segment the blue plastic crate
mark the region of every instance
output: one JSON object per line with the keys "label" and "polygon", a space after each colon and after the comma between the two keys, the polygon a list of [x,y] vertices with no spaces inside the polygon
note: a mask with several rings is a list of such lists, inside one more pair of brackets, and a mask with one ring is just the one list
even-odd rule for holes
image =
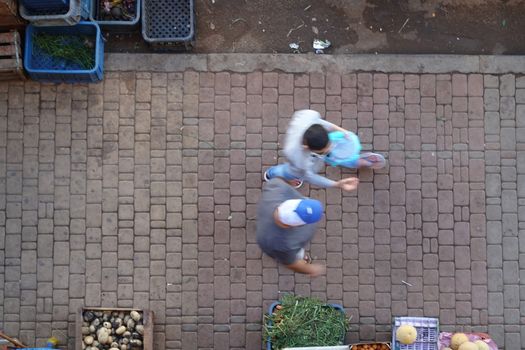
{"label": "blue plastic crate", "polygon": [[90,15],[90,20],[99,24],[99,25],[103,30],[107,30],[115,32],[120,31],[128,32],[130,30],[138,27],[141,15],[141,10],[142,6],[141,4],[141,0],[135,0],[135,16],[132,20],[128,21],[120,20],[99,20],[99,7],[101,0],[92,0],[92,7]]}
{"label": "blue plastic crate", "polygon": [[91,0],[68,0],[68,6],[60,9],[45,8],[32,10],[26,7],[21,3],[19,8],[21,17],[35,25],[40,26],[52,26],[75,25],[83,19],[88,20],[91,12]]}
{"label": "blue plastic crate", "polygon": [[[439,326],[439,321],[437,318],[415,317],[395,317],[393,322],[392,337],[392,350],[438,350]],[[417,337],[414,343],[409,345],[401,344],[396,338],[397,329],[403,324],[413,325],[417,331]]]}
{"label": "blue plastic crate", "polygon": [[[32,25],[27,25],[24,58],[24,66],[29,76],[34,80],[52,82],[82,83],[89,82],[96,82],[103,79],[104,44],[100,29],[96,23],[90,22],[81,22],[74,26],[46,27],[40,27]],[[45,33],[61,35],[61,34],[74,36],[79,35],[91,37],[95,39],[95,66],[91,69],[87,70],[81,67],[77,64],[53,57],[41,51],[33,42],[33,33]]]}
{"label": "blue plastic crate", "polygon": [[[341,305],[337,304],[326,304],[326,306],[331,307],[339,311],[344,314],[346,314],[345,310],[344,309]],[[269,306],[268,310],[268,314],[271,315],[274,311],[277,306],[281,304],[281,302],[280,301],[276,301]],[[267,339],[267,343],[266,350],[272,350],[272,346],[271,339],[269,336]],[[346,334],[342,334],[341,340],[344,344]],[[267,324],[268,326],[272,326],[272,321],[270,320],[269,319]]]}
{"label": "blue plastic crate", "polygon": [[29,11],[48,10],[58,11],[63,12],[67,12],[69,5],[69,0],[22,0],[21,2]]}

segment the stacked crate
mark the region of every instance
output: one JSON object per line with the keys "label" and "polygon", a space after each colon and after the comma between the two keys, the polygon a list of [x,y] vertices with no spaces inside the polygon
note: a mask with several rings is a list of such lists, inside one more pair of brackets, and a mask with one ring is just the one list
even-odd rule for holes
{"label": "stacked crate", "polygon": [[[85,82],[96,82],[102,80],[103,72],[104,44],[99,26],[95,23],[81,21],[89,18],[91,10],[91,0],[21,0],[20,9],[20,15],[30,23],[26,29],[24,57],[24,67],[29,77],[34,80],[53,82],[64,82],[68,83]],[[75,37],[85,40],[83,44],[92,49],[93,66],[82,65],[68,57],[59,55],[51,49],[39,47],[37,38],[52,36],[60,40],[62,46],[73,45]]]}

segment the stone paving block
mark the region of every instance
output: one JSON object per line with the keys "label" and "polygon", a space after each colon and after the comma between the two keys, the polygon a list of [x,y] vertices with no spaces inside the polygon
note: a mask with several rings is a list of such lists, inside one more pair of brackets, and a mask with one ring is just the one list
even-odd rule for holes
{"label": "stone paving block", "polygon": [[468,96],[483,96],[483,76],[480,74],[469,74],[468,77]]}

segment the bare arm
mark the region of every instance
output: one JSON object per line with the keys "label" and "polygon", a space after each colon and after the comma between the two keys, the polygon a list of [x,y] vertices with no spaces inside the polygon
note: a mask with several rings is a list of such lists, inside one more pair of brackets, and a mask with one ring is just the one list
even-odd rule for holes
{"label": "bare arm", "polygon": [[340,131],[345,133],[348,131],[334,124],[323,119],[321,119],[321,125],[327,129],[328,129],[329,132],[336,131]]}
{"label": "bare arm", "polygon": [[299,259],[293,263],[285,266],[295,272],[306,274],[310,275],[311,277],[315,277],[325,273],[326,269],[324,265],[316,264],[315,263],[311,264],[307,263],[304,259]]}
{"label": "bare arm", "polygon": [[293,166],[290,166],[290,169],[294,175],[303,180],[309,183],[320,187],[325,188],[333,187],[340,188],[345,191],[352,191],[356,189],[358,185],[359,181],[357,177],[351,177],[343,179],[338,181],[334,181],[323,176],[315,173],[311,171],[306,171],[297,168]]}
{"label": "bare arm", "polygon": [[340,131],[344,133],[348,132],[347,131],[347,130],[341,127],[334,124],[332,124],[332,127],[335,129],[331,131]]}
{"label": "bare arm", "polygon": [[311,171],[306,171],[302,177],[303,180],[314,185],[318,186],[322,188],[337,187],[337,182],[315,173]]}

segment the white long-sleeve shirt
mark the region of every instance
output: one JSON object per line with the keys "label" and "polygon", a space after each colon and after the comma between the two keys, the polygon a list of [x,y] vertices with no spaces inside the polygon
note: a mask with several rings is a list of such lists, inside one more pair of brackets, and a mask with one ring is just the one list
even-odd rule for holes
{"label": "white long-sleeve shirt", "polygon": [[327,131],[333,131],[337,129],[335,125],[323,119],[318,111],[310,110],[301,110],[294,113],[291,121],[288,127],[284,143],[284,153],[291,166],[291,170],[298,175],[303,180],[320,187],[330,187],[334,186],[336,182],[327,178],[317,174],[321,170],[324,165],[324,161],[318,157],[313,156],[310,150],[304,147],[303,140],[305,131],[311,126],[315,124],[319,124],[324,127]]}

